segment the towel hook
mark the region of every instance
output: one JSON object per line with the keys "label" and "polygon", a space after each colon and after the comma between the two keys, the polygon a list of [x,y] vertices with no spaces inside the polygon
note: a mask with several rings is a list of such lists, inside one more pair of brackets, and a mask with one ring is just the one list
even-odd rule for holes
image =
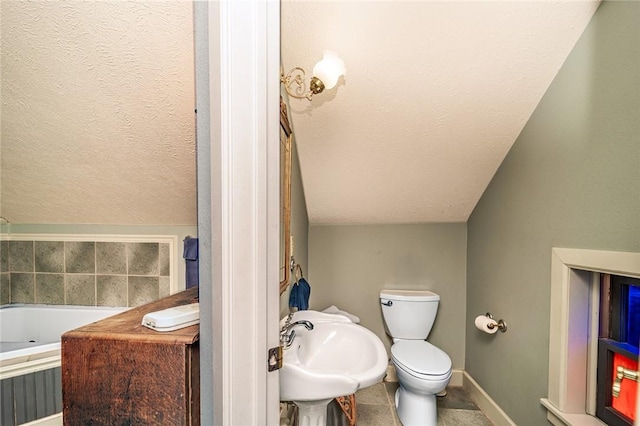
{"label": "towel hook", "polygon": [[297,264],[293,255],[290,256],[289,266],[290,272],[294,272],[294,270]]}
{"label": "towel hook", "polygon": [[[295,266],[295,281],[298,282],[302,277],[303,279],[303,271],[301,265],[296,263]],[[298,275],[299,272],[299,277]]]}

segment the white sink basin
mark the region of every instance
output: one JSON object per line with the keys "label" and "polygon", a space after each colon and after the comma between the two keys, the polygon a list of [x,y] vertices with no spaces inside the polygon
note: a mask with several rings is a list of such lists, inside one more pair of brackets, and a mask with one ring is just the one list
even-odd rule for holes
{"label": "white sink basin", "polygon": [[284,350],[283,366],[280,372],[280,400],[287,401],[301,402],[306,401],[317,401],[325,405],[333,398],[353,394],[359,389],[373,385],[383,379],[388,363],[388,357],[382,341],[371,331],[339,315],[326,315],[313,311],[302,311],[293,316],[292,322],[308,318],[314,325],[313,331],[301,326],[295,326],[296,335],[290,347]]}

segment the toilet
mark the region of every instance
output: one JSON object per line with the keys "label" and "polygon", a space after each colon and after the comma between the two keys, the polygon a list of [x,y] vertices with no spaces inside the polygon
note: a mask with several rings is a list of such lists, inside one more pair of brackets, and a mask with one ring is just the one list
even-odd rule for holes
{"label": "toilet", "polygon": [[434,323],[440,298],[438,294],[428,291],[404,290],[381,290],[380,295],[381,306],[387,333],[394,339],[390,350],[398,379],[399,385],[395,395],[395,405],[398,416],[404,426],[437,426],[436,394],[444,390],[450,381],[452,370],[451,360],[445,352],[425,340],[429,334]]}

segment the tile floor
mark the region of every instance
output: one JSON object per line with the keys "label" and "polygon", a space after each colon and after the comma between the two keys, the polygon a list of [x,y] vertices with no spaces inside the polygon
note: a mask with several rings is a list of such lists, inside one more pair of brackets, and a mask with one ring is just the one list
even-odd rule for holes
{"label": "tile floor", "polygon": [[[398,386],[398,382],[383,382],[356,392],[357,412],[357,426],[402,426],[395,411],[394,400],[395,392]],[[460,387],[449,386],[447,390],[447,395],[443,397],[437,397],[438,415],[438,426],[492,426],[492,424],[464,390]]]}

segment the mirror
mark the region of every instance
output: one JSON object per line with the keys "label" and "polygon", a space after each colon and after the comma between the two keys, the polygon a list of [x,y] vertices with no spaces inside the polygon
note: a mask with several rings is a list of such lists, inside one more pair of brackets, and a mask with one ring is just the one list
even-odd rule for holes
{"label": "mirror", "polygon": [[[1,24],[2,66],[2,126],[0,148],[1,214],[11,225],[1,225],[0,302],[81,303],[67,294],[81,295],[83,304],[122,304],[159,297],[186,285],[182,243],[186,236],[198,236],[197,221],[193,8],[192,2],[2,2]],[[53,260],[46,291],[37,290],[35,259],[35,244],[24,242],[19,253],[27,264],[20,269],[26,278],[11,283],[10,263],[6,258],[10,241],[48,233],[47,237],[58,243],[78,239],[86,243],[109,239],[108,258],[126,260],[126,243],[135,239],[158,242],[146,236],[176,236],[170,254],[163,250],[164,267],[160,268],[160,254],[147,249],[155,247],[142,245],[138,273],[145,277],[128,282],[127,264],[107,262],[109,278],[97,279],[95,256],[81,257],[91,245],[79,249],[85,286],[66,285],[63,247],[56,243],[46,257]]]}
{"label": "mirror", "polygon": [[194,89],[193,9],[191,2],[139,2],[2,2],[2,56],[8,60],[2,64],[2,214],[18,229],[17,225],[185,226],[194,227],[197,221],[196,191]]}
{"label": "mirror", "polygon": [[291,212],[291,173],[292,139],[293,136],[289,122],[286,104],[281,95],[280,100],[280,203],[280,278],[279,291],[281,295],[286,289],[288,285],[290,277],[290,261],[292,248],[290,232]]}

